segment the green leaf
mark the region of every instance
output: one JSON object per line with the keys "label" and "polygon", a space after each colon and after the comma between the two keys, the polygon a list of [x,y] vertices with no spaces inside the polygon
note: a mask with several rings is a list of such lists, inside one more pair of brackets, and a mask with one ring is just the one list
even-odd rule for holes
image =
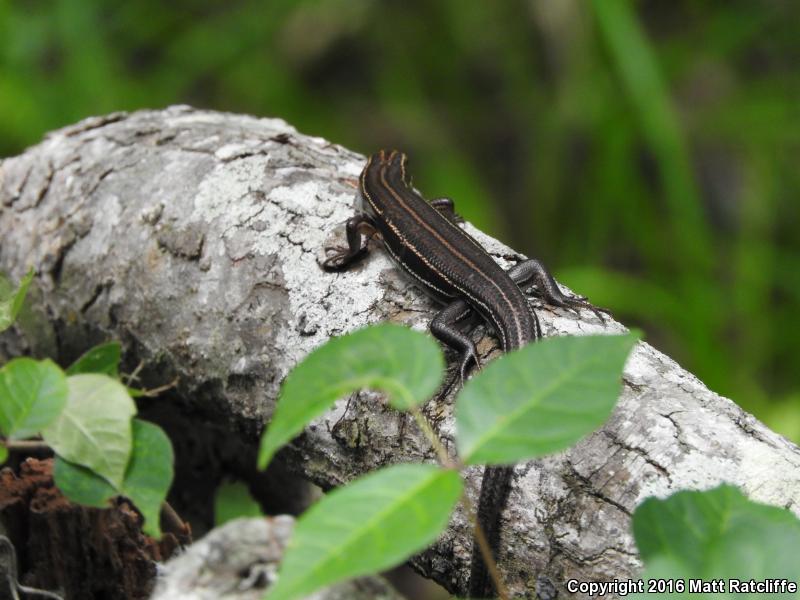
{"label": "green leaf", "polygon": [[0,369],[0,433],[15,440],[33,436],[56,420],[67,402],[67,381],[61,369],[49,359],[38,361],[28,358],[18,358],[9,362]]}
{"label": "green leaf", "polygon": [[457,472],[423,464],[391,466],[368,475],[334,491],[318,502],[299,518],[285,554],[277,582],[265,596],[270,600],[284,600],[303,597],[318,589],[346,579],[380,571],[396,565],[433,542],[446,526],[451,512],[462,492],[462,482]]}
{"label": "green leaf", "polygon": [[7,461],[8,457],[8,450],[5,445],[0,444],[0,465],[1,465]]}
{"label": "green leaf", "polygon": [[681,491],[664,500],[649,498],[636,509],[633,516],[633,532],[641,556],[647,567],[658,564],[658,573],[662,574],[665,561],[678,567],[689,577],[706,579],[715,578],[749,580],[796,578],[800,570],[800,521],[789,510],[752,502],[735,487],[724,485],[709,491]]}
{"label": "green leaf", "polygon": [[441,383],[444,363],[438,344],[429,336],[398,325],[382,324],[365,328],[350,334],[331,340],[308,355],[286,378],[270,424],[262,439],[259,455],[259,468],[265,468],[278,448],[300,433],[305,425],[329,409],[338,398],[363,388],[376,388],[388,393],[393,406],[401,409],[420,404],[432,395]]}
{"label": "green leaf", "polygon": [[144,532],[154,538],[160,538],[159,518],[161,506],[165,499],[173,478],[173,451],[169,439],[160,427],[154,424],[134,418],[132,422],[133,438],[133,450],[121,488],[114,488],[103,478],[86,468],[56,456],[54,476],[56,486],[71,500],[77,503],[100,508],[108,507],[108,501],[115,496],[122,495],[130,499],[144,517]]}
{"label": "green leaf", "polygon": [[173,465],[174,459],[172,446],[168,437],[159,426],[135,418],[132,423],[134,443],[130,463],[127,469],[122,490],[124,495],[130,499],[145,518],[143,529],[145,533],[155,538],[161,538],[159,523],[161,506],[165,500],[173,478]]}
{"label": "green leaf", "polygon": [[67,377],[69,394],[66,406],[55,422],[43,430],[43,437],[59,455],[71,462],[87,467],[104,478],[117,489],[121,488],[132,447],[131,419],[136,413],[135,405],[122,384],[108,376],[95,374],[80,374]]}
{"label": "green leaf", "polygon": [[104,479],[87,468],[68,461],[56,454],[54,468],[54,481],[57,488],[70,500],[76,503],[97,508],[107,508],[110,499],[119,494],[119,491]]}
{"label": "green leaf", "polygon": [[507,464],[530,459],[567,448],[604,423],[611,414],[620,392],[622,371],[627,356],[636,339],[636,334],[621,336],[570,336],[551,338],[534,343],[497,359],[466,383],[456,402],[457,442],[460,455],[466,464]]}
{"label": "green leaf", "polygon": [[13,323],[22,307],[29,286],[32,280],[34,273],[33,269],[30,269],[20,282],[19,287],[15,290],[11,290],[4,286],[5,289],[0,290],[0,332],[8,328]]}
{"label": "green leaf", "polygon": [[115,378],[118,378],[118,371],[121,355],[121,346],[119,342],[114,341],[102,344],[93,347],[80,357],[71,365],[66,370],[67,375],[74,375],[82,373],[92,373],[105,374]]}
{"label": "green leaf", "polygon": [[247,486],[241,482],[226,482],[218,487],[215,500],[215,526],[218,526],[231,520],[242,517],[255,517],[262,516],[262,512],[259,504],[251,496]]}

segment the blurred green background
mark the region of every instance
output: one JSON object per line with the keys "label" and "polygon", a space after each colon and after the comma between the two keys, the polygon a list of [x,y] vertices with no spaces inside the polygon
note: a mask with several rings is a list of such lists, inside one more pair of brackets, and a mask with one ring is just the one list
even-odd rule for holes
{"label": "blurred green background", "polygon": [[677,359],[716,391],[729,397],[796,441],[800,440],[800,385],[797,378],[800,317],[800,4],[796,0],[643,2],[568,0],[400,0],[107,2],[100,0],[0,0],[0,157],[17,154],[48,131],[90,115],[177,103],[286,119],[306,133],[323,136],[366,154],[385,146],[409,152],[416,185],[429,196],[450,195],[463,215],[519,250],[547,262],[561,280],[613,312],[624,323],[643,327],[650,342]]}

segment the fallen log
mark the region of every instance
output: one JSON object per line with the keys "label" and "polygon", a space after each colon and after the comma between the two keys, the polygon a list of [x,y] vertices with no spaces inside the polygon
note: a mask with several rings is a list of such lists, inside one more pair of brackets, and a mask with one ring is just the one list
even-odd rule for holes
{"label": "fallen log", "polygon": [[[180,377],[168,400],[201,419],[214,419],[253,446],[273,409],[281,380],[304,355],[327,339],[370,323],[390,320],[423,330],[437,309],[434,303],[400,274],[380,249],[352,271],[332,275],[319,269],[324,247],[341,242],[342,223],[352,215],[362,156],[322,139],[303,135],[281,120],[176,108],[92,118],[48,135],[42,143],[0,164],[0,268],[17,280],[30,266],[36,270],[36,288],[30,297],[33,316],[0,338],[0,361],[22,354],[52,357],[64,365],[96,342],[113,338],[123,342],[127,364],[145,363],[144,378],[159,384]],[[596,581],[635,576],[640,565],[630,531],[630,512],[648,495],[664,496],[682,488],[704,489],[725,481],[739,486],[755,500],[800,510],[800,450],[646,343],[638,344],[627,363],[621,400],[608,424],[566,452],[517,466],[504,524],[500,563],[513,596],[521,598],[549,580],[566,596],[566,580]],[[377,393],[361,393],[342,400],[277,457],[282,465],[326,490],[387,463],[433,459],[432,450],[407,416],[388,409]],[[471,534],[463,514],[457,513],[437,544],[412,560],[416,568],[454,593],[463,593],[470,566]],[[583,310],[579,317],[559,309],[538,310],[545,336],[623,331],[623,326]],[[447,444],[452,444],[453,426],[450,397],[425,408]],[[467,224],[468,228],[504,267],[519,255]],[[473,333],[484,360],[497,352],[496,341],[480,327]],[[474,490],[482,473],[474,468],[468,473]]]}

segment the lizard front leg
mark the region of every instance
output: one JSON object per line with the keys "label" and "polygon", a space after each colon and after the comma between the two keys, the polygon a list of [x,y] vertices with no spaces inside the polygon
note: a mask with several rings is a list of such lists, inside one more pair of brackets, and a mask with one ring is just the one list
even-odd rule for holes
{"label": "lizard front leg", "polygon": [[[340,271],[345,270],[368,254],[368,239],[376,230],[373,220],[370,216],[364,213],[360,213],[346,221],[346,236],[348,247],[331,247],[325,248],[326,252],[331,252],[330,256],[322,263],[322,268],[327,271]],[[366,234],[367,240],[363,239]]]}

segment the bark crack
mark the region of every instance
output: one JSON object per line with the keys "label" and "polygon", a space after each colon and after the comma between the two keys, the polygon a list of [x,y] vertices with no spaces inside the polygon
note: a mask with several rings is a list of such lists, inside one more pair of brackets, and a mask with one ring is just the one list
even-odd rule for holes
{"label": "bark crack", "polygon": [[660,464],[651,457],[648,452],[644,449],[625,442],[619,438],[617,434],[604,428],[602,432],[613,444],[629,452],[641,457],[646,463],[655,469],[658,473],[666,478],[671,484],[672,478],[667,468]]}
{"label": "bark crack", "polygon": [[669,413],[656,413],[668,420],[672,425],[674,429],[673,435],[679,446],[685,453],[695,450],[694,446],[685,441],[681,427],[677,420],[674,417],[675,414],[679,414],[686,411],[677,410]]}

